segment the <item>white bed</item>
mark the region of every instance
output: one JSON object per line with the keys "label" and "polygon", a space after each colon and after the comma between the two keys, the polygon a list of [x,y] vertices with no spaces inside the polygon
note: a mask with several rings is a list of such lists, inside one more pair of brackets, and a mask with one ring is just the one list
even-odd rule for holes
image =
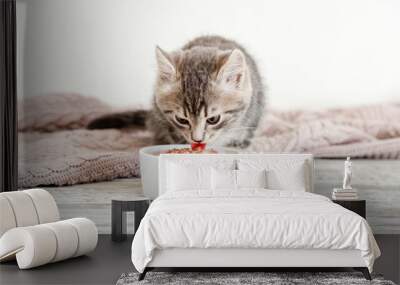
{"label": "white bed", "polygon": [[[279,154],[228,154],[226,155],[161,155],[159,165],[159,186],[160,196],[153,202],[136,233],[132,246],[132,261],[137,270],[142,273],[141,279],[149,269],[156,267],[303,267],[354,267],[362,270],[366,278],[370,278],[369,273],[372,269],[374,260],[381,254],[373,237],[370,227],[362,217],[331,202],[328,198],[311,193],[313,189],[313,159],[311,155]],[[215,181],[219,179],[219,170],[223,173],[235,173],[235,189],[230,188],[225,182],[217,189]],[[254,181],[246,182],[247,178],[254,176],[261,171],[266,171],[267,185],[263,188],[249,187]],[[201,169],[192,178],[189,169]],[[213,168],[213,174],[208,176],[209,167]],[[205,183],[210,179],[215,182],[209,184]],[[238,188],[239,183],[246,187]],[[187,183],[192,183],[193,187],[189,187]]]}

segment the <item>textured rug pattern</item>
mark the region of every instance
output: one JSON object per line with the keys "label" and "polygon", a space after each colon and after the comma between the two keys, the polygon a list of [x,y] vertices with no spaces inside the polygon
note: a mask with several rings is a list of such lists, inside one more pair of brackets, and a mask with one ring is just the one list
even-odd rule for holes
{"label": "textured rug pattern", "polygon": [[289,272],[285,273],[263,272],[178,272],[174,273],[166,272],[149,272],[144,280],[138,282],[138,273],[132,273],[122,274],[115,285],[135,285],[156,284],[161,285],[165,284],[178,285],[189,284],[238,285],[255,284],[278,285],[318,284],[333,285],[348,285],[352,284],[357,285],[361,284],[376,285],[396,285],[392,281],[384,280],[382,276],[374,276],[372,281],[366,280],[361,273],[355,272],[323,272],[319,273],[303,272]]}

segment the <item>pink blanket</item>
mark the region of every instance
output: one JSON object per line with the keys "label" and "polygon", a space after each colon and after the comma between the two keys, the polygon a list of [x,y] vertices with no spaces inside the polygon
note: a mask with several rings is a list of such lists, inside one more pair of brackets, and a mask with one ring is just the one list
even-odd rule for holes
{"label": "pink blanket", "polygon": [[323,157],[327,158],[351,156],[360,158],[389,159],[400,159],[400,104],[392,103],[342,109],[332,109],[319,112],[307,111],[272,111],[268,112],[250,148],[255,151],[274,152],[289,152],[312,153],[317,157]]}
{"label": "pink blanket", "polygon": [[[75,94],[59,94],[29,98],[20,104],[19,132],[19,186],[24,188],[42,185],[67,185],[114,179],[118,177],[132,177],[139,176],[138,148],[151,144],[151,134],[145,131],[135,130],[128,131],[120,130],[89,130],[83,129],[89,121],[101,115],[114,112],[112,108],[96,99]],[[354,157],[400,159],[400,104],[392,103],[354,108],[325,110],[320,112],[304,111],[268,111],[249,149],[258,152],[297,152],[312,153],[318,157],[344,157],[348,155]]]}

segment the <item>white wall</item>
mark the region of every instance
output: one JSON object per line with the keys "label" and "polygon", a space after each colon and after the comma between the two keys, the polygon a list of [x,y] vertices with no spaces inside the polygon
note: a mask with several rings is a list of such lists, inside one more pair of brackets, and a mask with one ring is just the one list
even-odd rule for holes
{"label": "white wall", "polygon": [[27,2],[24,72],[24,96],[53,92],[70,91],[97,96],[117,106],[139,103],[148,104],[152,95],[153,82],[156,69],[154,58],[154,48],[156,43],[168,51],[177,48],[196,35],[207,34],[219,34],[235,39],[244,45],[256,59],[269,87],[269,99],[272,106],[282,108],[310,107],[314,108],[378,102],[384,100],[400,100],[400,0],[284,0],[280,1],[188,0],[18,0]]}

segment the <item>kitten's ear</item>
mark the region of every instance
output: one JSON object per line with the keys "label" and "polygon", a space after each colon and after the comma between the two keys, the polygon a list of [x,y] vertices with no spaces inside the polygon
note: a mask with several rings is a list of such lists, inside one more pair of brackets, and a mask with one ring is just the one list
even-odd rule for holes
{"label": "kitten's ear", "polygon": [[176,69],[173,63],[173,61],[168,53],[164,51],[159,47],[157,45],[156,50],[156,56],[158,67],[159,72],[159,76],[161,80],[166,80],[171,81],[175,79],[176,77]]}
{"label": "kitten's ear", "polygon": [[221,55],[221,59],[223,63],[217,75],[217,82],[225,86],[225,87],[239,89],[243,86],[244,78],[245,77],[246,63],[245,55],[239,49],[235,49],[231,52],[225,53]]}

